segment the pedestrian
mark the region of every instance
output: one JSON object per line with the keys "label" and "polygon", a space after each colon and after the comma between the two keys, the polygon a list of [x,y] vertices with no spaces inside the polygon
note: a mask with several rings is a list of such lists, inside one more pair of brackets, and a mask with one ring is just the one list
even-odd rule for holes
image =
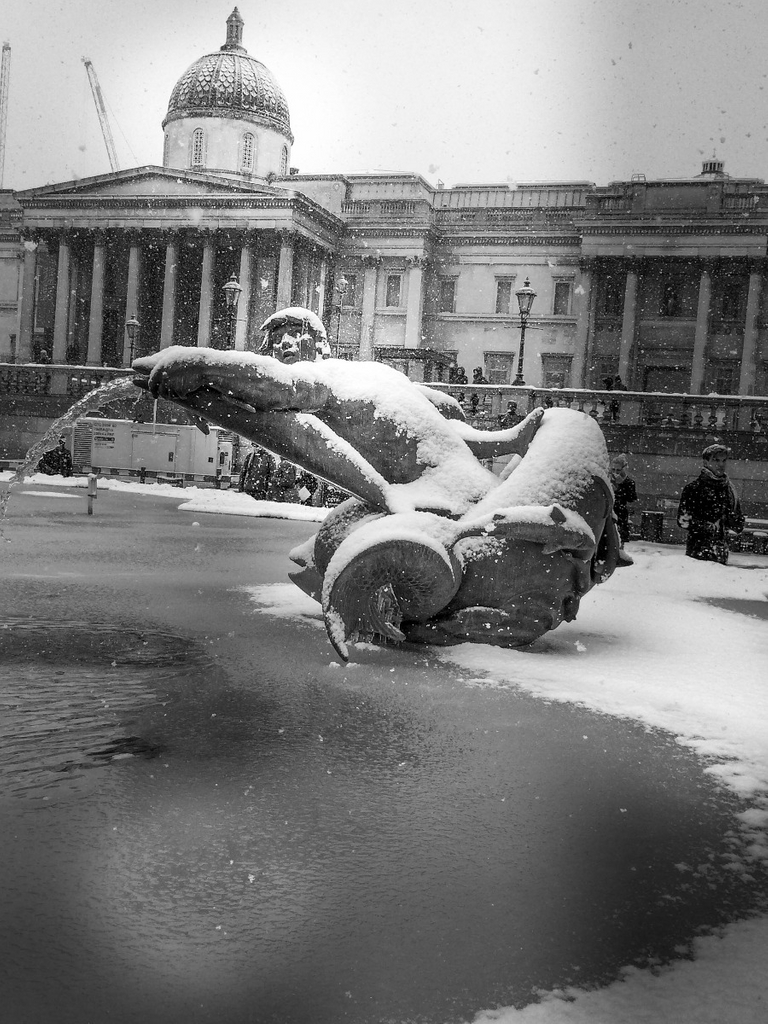
{"label": "pedestrian", "polygon": [[628,390],[627,386],[623,383],[621,376],[617,374],[613,380],[613,390],[618,391],[626,391]]}
{"label": "pedestrian", "polygon": [[46,475],[60,475],[64,477],[68,477],[72,476],[72,457],[66,446],[65,438],[60,436],[57,447],[46,452],[38,463],[37,470]]}
{"label": "pedestrian", "polygon": [[717,443],[709,446],[702,452],[703,466],[698,477],[684,486],[681,495],[677,517],[678,526],[687,531],[686,555],[692,558],[727,564],[729,553],[729,539],[741,533],[744,526],[744,517],[741,510],[739,499],[727,475],[727,462],[729,451],[725,445]]}
{"label": "pedestrian", "polygon": [[254,446],[245,459],[239,479],[239,490],[248,494],[256,500],[267,500],[270,482],[275,466],[275,457],[261,446]]}
{"label": "pedestrian", "polygon": [[636,503],[638,499],[635,480],[628,473],[628,460],[626,454],[620,454],[613,457],[611,461],[610,474],[614,495],[614,508],[620,540],[622,548],[630,538],[629,515],[629,505]]}
{"label": "pedestrian", "polygon": [[517,410],[517,403],[513,401],[509,401],[507,404],[507,409],[505,414],[500,419],[500,429],[507,429],[513,427],[524,418]]}
{"label": "pedestrian", "polygon": [[483,372],[483,367],[477,367],[473,369],[473,384],[487,384],[488,382]]}
{"label": "pedestrian", "polygon": [[613,390],[614,381],[612,376],[608,376],[603,378],[603,390],[609,391]]}
{"label": "pedestrian", "polygon": [[466,385],[469,383],[466,372],[465,368],[462,366],[458,366],[456,370],[455,383],[459,385]]}
{"label": "pedestrian", "polygon": [[267,492],[267,500],[284,503],[301,503],[301,498],[299,492],[299,473],[301,472],[295,464],[280,456],[272,456],[274,465]]}

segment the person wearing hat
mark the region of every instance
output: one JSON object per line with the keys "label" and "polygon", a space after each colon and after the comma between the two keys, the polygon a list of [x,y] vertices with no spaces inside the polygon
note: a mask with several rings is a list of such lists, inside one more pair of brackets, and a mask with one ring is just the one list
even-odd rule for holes
{"label": "person wearing hat", "polygon": [[717,443],[709,446],[702,451],[703,467],[698,477],[683,487],[677,517],[678,526],[687,531],[686,555],[695,559],[713,561],[727,565],[729,554],[729,535],[738,535],[743,531],[744,519],[738,497],[727,475],[728,448],[724,445]]}
{"label": "person wearing hat", "polygon": [[626,454],[618,454],[611,459],[610,477],[614,495],[614,513],[616,517],[618,529],[622,547],[630,538],[629,513],[629,505],[637,502],[638,498],[635,480],[628,474],[628,460]]}

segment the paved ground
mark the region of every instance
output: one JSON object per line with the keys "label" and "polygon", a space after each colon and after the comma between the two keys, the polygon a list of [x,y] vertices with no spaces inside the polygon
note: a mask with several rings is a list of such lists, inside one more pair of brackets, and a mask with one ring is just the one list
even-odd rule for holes
{"label": "paved ground", "polygon": [[[671,955],[701,927],[725,919],[749,898],[719,865],[727,852],[732,809],[693,757],[665,735],[577,709],[472,687],[423,648],[362,650],[355,665],[342,667],[317,622],[275,618],[257,611],[243,587],[285,583],[288,549],[314,532],[310,524],[179,512],[176,499],[100,491],[94,517],[85,515],[85,498],[33,486],[13,495],[1,545],[4,579],[0,593],[0,830],[0,1004],[7,1024],[266,1022],[319,1024],[464,1021],[492,1005],[531,1002],[533,989],[610,979],[622,964]],[[677,870],[681,862],[712,866],[697,877]]]}

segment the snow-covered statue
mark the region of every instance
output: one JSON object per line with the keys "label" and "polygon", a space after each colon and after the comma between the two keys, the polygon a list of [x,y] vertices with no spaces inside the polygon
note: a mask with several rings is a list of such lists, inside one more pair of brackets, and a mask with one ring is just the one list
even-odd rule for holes
{"label": "snow-covered statue", "polygon": [[[575,619],[582,595],[611,574],[621,558],[612,505],[608,456],[602,432],[592,417],[569,409],[537,409],[510,430],[478,431],[465,422],[459,403],[380,363],[330,359],[322,321],[306,309],[291,308],[275,313],[263,324],[267,341],[259,354],[175,346],[133,362],[136,384],[246,438],[348,492],[352,497],[331,511],[315,536],[289,555],[299,567],[290,578],[321,603],[329,638],[342,659],[348,657],[348,644],[360,640],[417,641],[440,644],[472,641],[515,647],[527,645],[562,622]],[[506,455],[512,456],[500,478],[482,462]]]}

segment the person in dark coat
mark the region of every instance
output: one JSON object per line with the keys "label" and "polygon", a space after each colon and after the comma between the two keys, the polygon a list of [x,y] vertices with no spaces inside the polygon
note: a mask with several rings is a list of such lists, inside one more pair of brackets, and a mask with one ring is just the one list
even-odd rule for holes
{"label": "person in dark coat", "polygon": [[70,453],[66,446],[65,437],[61,437],[56,448],[50,450],[45,453],[38,464],[37,470],[46,475],[60,475],[66,477],[72,476],[72,458]]}
{"label": "person in dark coat", "polygon": [[276,461],[274,456],[260,446],[254,446],[245,459],[239,480],[239,490],[248,494],[257,500],[266,500]]}
{"label": "person in dark coat", "polygon": [[726,564],[729,556],[729,535],[740,535],[745,524],[738,497],[727,475],[728,448],[721,444],[714,444],[707,447],[702,454],[704,465],[697,479],[686,484],[682,490],[677,517],[678,526],[687,531],[686,555],[693,558]]}
{"label": "person in dark coat", "polygon": [[638,500],[635,481],[628,473],[628,461],[626,455],[622,454],[612,457],[610,473],[614,494],[614,513],[616,517],[619,535],[622,547],[630,539],[629,516],[629,506]]}

